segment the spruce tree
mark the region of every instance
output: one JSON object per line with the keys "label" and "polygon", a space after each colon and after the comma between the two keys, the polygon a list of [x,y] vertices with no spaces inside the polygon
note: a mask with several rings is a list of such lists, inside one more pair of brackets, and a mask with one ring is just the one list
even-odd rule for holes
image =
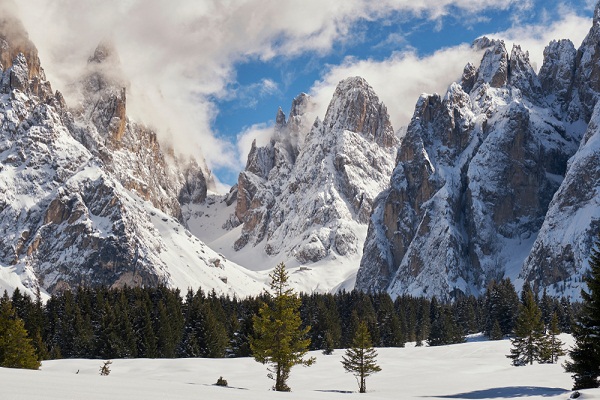
{"label": "spruce tree", "polygon": [[274,391],[290,391],[287,381],[292,367],[296,365],[310,366],[315,362],[314,358],[304,358],[311,342],[307,337],[310,327],[301,328],[302,323],[299,311],[301,301],[289,286],[287,273],[284,264],[280,263],[270,275],[271,280],[270,287],[273,293],[268,297],[269,303],[265,303],[260,307],[258,315],[253,317],[254,334],[250,339],[250,346],[255,360],[264,364],[269,364],[269,377],[275,380]]}
{"label": "spruce tree", "polygon": [[563,348],[564,343],[557,337],[560,333],[558,318],[557,314],[558,313],[554,312],[551,317],[546,340],[544,348],[542,349],[541,360],[542,362],[551,363],[556,363],[559,357],[565,355]]}
{"label": "spruce tree", "polygon": [[16,313],[7,297],[3,297],[0,301],[0,367],[13,368],[38,369],[40,365],[35,349],[27,334],[23,320],[17,317]]}
{"label": "spruce tree", "polygon": [[598,238],[592,251],[589,263],[590,273],[584,279],[589,291],[582,289],[581,294],[583,300],[582,309],[572,331],[575,341],[575,345],[569,352],[572,361],[566,361],[565,370],[573,374],[574,384],[574,390],[590,388],[596,388],[600,386],[598,379],[600,375],[600,238]]}
{"label": "spruce tree", "polygon": [[523,294],[523,302],[519,307],[519,311],[516,322],[514,336],[511,340],[512,347],[510,350],[511,354],[506,356],[512,360],[513,365],[518,366],[529,364],[533,364],[534,361],[540,361],[541,357],[541,353],[545,344],[545,331],[541,311],[535,301],[534,295],[530,288],[525,287]]}
{"label": "spruce tree", "polygon": [[363,320],[359,324],[352,343],[352,347],[347,349],[342,361],[343,366],[346,371],[354,374],[357,379],[359,387],[359,393],[366,393],[366,378],[374,373],[381,371],[381,369],[376,363],[377,352],[372,346],[371,338],[368,329],[367,325]]}
{"label": "spruce tree", "polygon": [[495,320],[490,333],[489,338],[491,340],[502,340],[503,336],[501,328],[499,323],[498,320]]}

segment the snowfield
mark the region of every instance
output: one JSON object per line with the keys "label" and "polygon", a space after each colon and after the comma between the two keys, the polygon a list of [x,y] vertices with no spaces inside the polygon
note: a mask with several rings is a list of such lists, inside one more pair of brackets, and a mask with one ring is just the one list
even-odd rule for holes
{"label": "snowfield", "polygon": [[[340,363],[343,351],[338,349],[330,357],[317,352],[312,353],[317,359],[316,364],[309,368],[294,367],[289,382],[292,393],[279,393],[271,391],[272,381],[266,377],[266,367],[249,358],[229,359],[127,359],[113,360],[110,376],[99,376],[102,360],[73,359],[44,362],[40,371],[9,369],[0,368],[0,398],[13,400],[126,399],[162,400],[167,399],[338,399],[350,398],[371,399],[507,399],[524,398],[532,400],[541,399],[567,399],[571,396],[572,379],[559,364],[550,364],[513,367],[505,356],[509,353],[510,341],[483,341],[476,335],[468,343],[447,346],[418,348],[408,344],[406,348],[379,348],[378,362],[383,370],[367,379],[367,393],[359,395],[354,377],[344,371]],[[600,399],[600,389],[582,391],[581,399]],[[230,387],[218,387],[214,385],[220,375],[227,380]],[[569,345],[573,343],[570,336],[562,335],[561,339]]]}

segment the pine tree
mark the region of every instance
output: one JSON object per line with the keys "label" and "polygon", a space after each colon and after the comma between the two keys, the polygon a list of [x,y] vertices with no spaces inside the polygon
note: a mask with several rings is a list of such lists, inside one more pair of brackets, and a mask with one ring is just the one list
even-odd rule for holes
{"label": "pine tree", "polygon": [[511,354],[506,356],[513,360],[513,365],[518,366],[529,364],[533,364],[533,361],[540,361],[542,350],[545,344],[545,331],[542,319],[541,311],[535,301],[533,293],[530,288],[525,288],[523,294],[523,302],[519,307],[519,311],[515,327],[515,337],[511,340],[512,348],[510,349]]}
{"label": "pine tree", "polygon": [[542,362],[551,363],[556,363],[559,357],[565,355],[563,348],[564,344],[562,342],[558,337],[560,333],[558,318],[557,314],[558,313],[554,312],[551,317],[544,348],[542,349],[541,360]]}
{"label": "pine tree", "polygon": [[498,320],[495,320],[491,331],[489,337],[490,340],[502,340],[503,338],[502,330],[501,329]]}
{"label": "pine tree", "polygon": [[288,277],[284,264],[280,263],[270,275],[271,281],[270,285],[273,295],[269,296],[270,304],[265,303],[260,307],[258,315],[253,317],[254,333],[250,340],[250,346],[255,360],[264,364],[269,364],[269,377],[275,380],[274,391],[290,391],[287,381],[292,367],[296,365],[310,366],[315,362],[314,358],[304,358],[310,345],[310,339],[306,338],[311,326],[301,328],[302,323],[299,312],[301,301],[288,284]]}
{"label": "pine tree", "polygon": [[31,339],[29,339],[22,319],[18,318],[8,297],[6,296],[0,300],[0,367],[34,369],[38,369],[40,365],[35,349],[32,344]]}
{"label": "pine tree", "polygon": [[357,379],[360,393],[366,393],[366,378],[374,373],[381,371],[381,369],[376,363],[377,352],[373,347],[367,325],[364,321],[361,321],[355,334],[351,347],[347,349],[342,361],[343,366],[346,371],[354,374]]}
{"label": "pine tree", "polygon": [[576,343],[569,353],[572,360],[565,363],[565,370],[573,374],[574,384],[574,390],[590,388],[596,388],[600,386],[598,379],[600,375],[600,236],[596,242],[589,261],[590,273],[584,278],[589,291],[582,289],[581,294],[583,300],[582,309],[572,332]]}

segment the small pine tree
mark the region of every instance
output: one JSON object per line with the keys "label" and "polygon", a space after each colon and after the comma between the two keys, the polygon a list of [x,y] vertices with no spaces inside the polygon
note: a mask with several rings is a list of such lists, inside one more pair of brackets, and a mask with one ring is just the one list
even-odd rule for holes
{"label": "small pine tree", "polygon": [[511,341],[512,347],[510,350],[511,354],[506,356],[513,360],[513,365],[518,366],[529,364],[533,364],[534,361],[539,361],[541,357],[541,352],[545,344],[545,331],[542,319],[541,311],[537,305],[532,291],[525,289],[523,295],[523,302],[519,307],[519,311],[515,327],[515,336]]}
{"label": "small pine tree", "polygon": [[224,387],[228,386],[228,384],[227,380],[220,376],[217,381],[216,384],[217,386],[221,386]]}
{"label": "small pine tree", "polygon": [[503,336],[501,328],[499,323],[498,320],[495,320],[489,337],[490,340],[502,340]]}
{"label": "small pine tree", "polygon": [[287,381],[291,368],[296,365],[311,366],[315,361],[314,357],[304,358],[311,342],[307,337],[310,327],[301,328],[302,323],[299,311],[301,301],[288,285],[288,277],[284,264],[280,263],[270,275],[271,281],[270,286],[273,293],[271,305],[264,303],[259,310],[259,314],[254,316],[253,320],[254,328],[254,334],[250,339],[250,346],[255,360],[264,364],[270,364],[268,376],[275,380],[274,391],[290,391]]}
{"label": "small pine tree", "polygon": [[360,393],[366,393],[366,378],[374,373],[381,371],[381,369],[376,363],[377,352],[372,346],[370,335],[365,321],[361,321],[355,334],[351,348],[347,349],[342,361],[345,370],[355,375],[357,379]]}
{"label": "small pine tree", "polygon": [[34,347],[25,329],[23,320],[18,318],[7,295],[5,295],[0,302],[0,367],[32,369],[39,369],[41,364],[38,358]]}
{"label": "small pine tree", "polygon": [[110,374],[111,370],[110,371],[110,366],[112,363],[111,359],[106,361],[105,360],[103,364],[100,368],[100,375],[103,376],[107,376]]}
{"label": "small pine tree", "polygon": [[558,337],[560,333],[558,318],[557,314],[558,313],[554,312],[551,317],[549,329],[548,329],[546,341],[541,353],[541,361],[548,363],[556,363],[559,357],[565,355],[563,348],[564,344],[562,342]]}
{"label": "small pine tree", "polygon": [[566,361],[564,370],[573,374],[574,384],[574,390],[600,387],[598,380],[600,373],[600,253],[600,236],[596,242],[590,258],[590,274],[585,279],[589,292],[582,289],[581,294],[583,300],[582,309],[576,324],[574,324],[572,333],[575,340],[575,345],[569,352],[572,361]]}

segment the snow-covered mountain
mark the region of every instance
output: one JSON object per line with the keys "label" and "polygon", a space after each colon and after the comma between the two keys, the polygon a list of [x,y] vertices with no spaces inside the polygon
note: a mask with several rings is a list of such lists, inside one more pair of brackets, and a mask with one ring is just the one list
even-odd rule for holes
{"label": "snow-covered mountain", "polygon": [[[288,119],[280,109],[277,115],[273,137],[268,145],[260,148],[254,143],[250,152],[245,170],[240,173],[237,185],[225,202],[236,208],[224,225],[231,230],[219,238],[206,239],[220,251],[248,267],[258,269],[271,268],[280,261],[302,273],[296,285],[304,290],[331,290],[339,286],[352,287],[361,254],[368,220],[375,197],[387,186],[393,167],[398,140],[392,128],[386,108],[365,80],[355,76],[339,83],[323,120],[317,119],[311,126],[306,113],[311,107],[311,98],[304,93],[294,99]],[[194,232],[196,224],[192,221],[189,228]],[[203,237],[202,229],[198,229],[198,236]]]}
{"label": "snow-covered mountain", "polygon": [[153,130],[127,116],[127,82],[120,73],[118,56],[109,43],[101,43],[89,59],[85,75],[76,84],[81,102],[68,105],[46,79],[35,48],[19,23],[5,16],[0,21],[0,287],[33,291],[38,286],[49,293],[83,284],[200,286],[226,293],[255,294],[264,289],[265,271],[284,261],[292,273],[289,279],[298,291],[326,291],[349,288],[452,298],[460,293],[480,294],[490,280],[509,276],[519,285],[526,280],[550,293],[577,296],[594,238],[600,231],[600,163],[600,111],[596,105],[600,89],[600,7],[596,10],[592,29],[578,51],[569,40],[552,41],[544,52],[544,64],[536,74],[525,51],[516,45],[509,51],[502,41],[480,38],[473,44],[484,54],[479,65],[467,64],[461,81],[451,85],[445,95],[421,95],[401,143],[391,126],[387,110],[365,80],[357,76],[340,82],[323,119],[312,120],[314,104],[306,93],[295,98],[288,117],[279,109],[271,141],[265,146],[252,145],[245,167],[228,196],[209,193],[214,181],[203,161],[180,156],[159,140]]}
{"label": "snow-covered mountain", "polygon": [[578,51],[569,40],[553,41],[544,51],[544,64],[537,75],[531,66],[527,54],[517,45],[508,53],[503,42],[482,38],[473,45],[486,50],[479,66],[467,65],[461,82],[452,84],[445,95],[423,95],[417,103],[413,117],[399,151],[397,164],[388,189],[377,197],[356,285],[361,290],[386,290],[395,295],[405,293],[450,298],[462,293],[480,295],[491,279],[510,277],[520,285],[524,280],[531,281],[537,289],[547,288],[549,293],[578,296],[594,237],[600,232],[598,198],[600,149],[596,143],[600,112],[595,110],[600,87],[600,11],[595,12],[593,27]]}
{"label": "snow-covered mountain", "polygon": [[114,285],[153,285],[161,283],[182,288],[201,286],[218,292],[244,295],[258,292],[263,288],[262,279],[211,250],[189,232],[182,223],[181,205],[204,202],[211,179],[203,166],[176,158],[171,150],[163,150],[152,130],[126,118],[126,88],[115,73],[116,57],[105,44],[99,47],[89,61],[88,73],[80,83],[83,101],[75,108],[68,108],[60,92],[52,93],[34,47],[19,22],[4,15],[0,20],[0,55],[2,75],[0,89],[0,258],[0,288],[19,288],[32,293],[37,286],[50,293],[79,285],[97,284]]}

